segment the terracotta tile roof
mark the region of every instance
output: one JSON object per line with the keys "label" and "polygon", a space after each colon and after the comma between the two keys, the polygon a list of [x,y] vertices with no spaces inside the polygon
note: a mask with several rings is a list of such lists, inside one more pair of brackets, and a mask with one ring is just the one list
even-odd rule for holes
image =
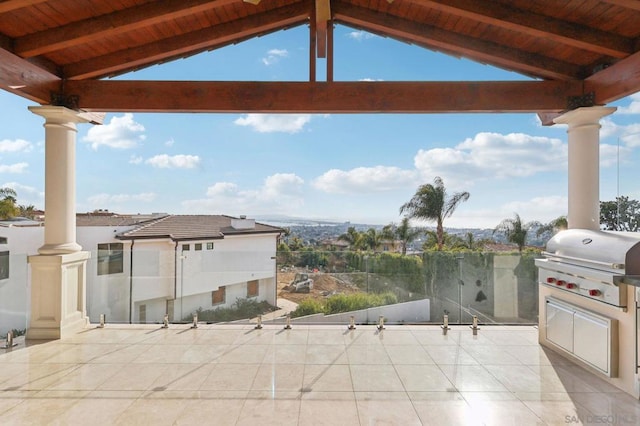
{"label": "terracotta tile roof", "polygon": [[228,235],[260,234],[265,233],[279,233],[284,231],[280,228],[255,222],[255,227],[243,229],[239,229],[232,227],[232,220],[239,220],[233,217],[222,215],[169,215],[142,225],[133,230],[118,235],[117,238],[126,240],[135,239],[169,238],[175,241],[190,240],[221,239]]}
{"label": "terracotta tile roof", "polygon": [[99,213],[98,214],[88,213],[76,214],[76,226],[83,226],[87,227],[92,226],[131,226],[151,222],[158,219],[160,216],[153,217],[146,215],[125,215],[113,214],[107,215]]}

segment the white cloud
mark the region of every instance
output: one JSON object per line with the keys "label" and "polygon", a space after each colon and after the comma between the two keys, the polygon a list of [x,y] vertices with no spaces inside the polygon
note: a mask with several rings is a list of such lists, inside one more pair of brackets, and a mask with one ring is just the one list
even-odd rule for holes
{"label": "white cloud", "polygon": [[267,56],[263,58],[262,57],[262,61],[265,65],[269,66],[274,64],[278,62],[281,58],[284,58],[288,56],[288,51],[285,49],[272,49],[267,52]]}
{"label": "white cloud", "polygon": [[17,182],[7,182],[0,186],[6,188],[11,188],[15,190],[17,195],[18,203],[22,205],[37,204],[41,204],[44,200],[44,191],[40,191],[33,187],[21,184]]}
{"label": "white cloud", "polygon": [[628,97],[631,99],[629,106],[625,107],[618,107],[616,113],[621,114],[640,114],[640,92],[638,92]]}
{"label": "white cloud", "polygon": [[624,145],[630,148],[640,147],[640,123],[635,123],[630,125],[622,127],[620,138]]}
{"label": "white cloud", "polygon": [[311,114],[247,114],[246,116],[236,119],[233,123],[242,126],[248,126],[261,133],[265,133],[280,132],[294,134],[302,131],[305,125],[311,121]]}
{"label": "white cloud", "polygon": [[304,180],[295,174],[279,173],[267,177],[261,187],[254,189],[241,189],[237,184],[229,182],[218,182],[207,188],[206,199],[187,200],[182,203],[184,210],[191,212],[201,212],[227,214],[231,212],[238,214],[280,213],[287,214],[304,204],[303,195]]}
{"label": "white cloud", "polygon": [[170,156],[166,154],[157,155],[146,160],[145,163],[157,168],[176,168],[189,169],[194,168],[198,166],[200,162],[200,158],[198,156],[190,155],[178,155]]}
{"label": "white cloud", "polygon": [[138,145],[138,143],[144,141],[146,137],[143,133],[145,129],[143,125],[134,121],[133,114],[127,113],[120,117],[112,117],[109,123],[104,125],[91,127],[84,138],[82,140],[91,144],[91,146],[95,151],[101,146],[105,146],[118,149],[129,149]]}
{"label": "white cloud", "polygon": [[89,197],[88,201],[91,205],[100,207],[115,204],[120,204],[133,201],[136,202],[150,202],[156,199],[156,193],[123,194],[114,194],[100,193]]}
{"label": "white cloud", "polygon": [[16,174],[23,173],[27,168],[29,163],[23,162],[20,163],[17,163],[9,165],[1,165],[0,163],[0,173],[12,173]]}
{"label": "white cloud", "polygon": [[375,35],[365,31],[353,31],[348,33],[347,32],[347,37],[353,39],[357,41],[360,41],[376,37]]}
{"label": "white cloud", "polygon": [[165,141],[164,145],[168,147],[170,147],[174,145],[175,144],[175,140],[172,138],[170,139],[166,141]]}
{"label": "white cloud", "polygon": [[383,81],[385,80],[381,79],[365,78],[361,78],[363,79],[359,79],[358,81],[368,82]]}
{"label": "white cloud", "polygon": [[376,192],[387,191],[414,185],[418,184],[419,175],[416,171],[408,170],[403,170],[396,167],[376,166],[374,167],[361,167],[346,171],[334,169],[328,171],[314,180],[313,185],[315,188],[328,193],[340,193],[344,194],[351,193]]}
{"label": "white cloud", "polygon": [[27,152],[31,151],[33,145],[29,142],[21,139],[10,140],[8,139],[0,140],[0,153],[7,152],[21,152],[19,151]]}
{"label": "white cloud", "polygon": [[129,163],[132,164],[140,164],[143,162],[143,158],[141,156],[137,156],[133,155],[130,158]]}
{"label": "white cloud", "polygon": [[431,179],[435,176],[440,176],[453,187],[460,186],[467,186],[480,179],[497,178],[527,177],[542,172],[555,171],[566,168],[567,158],[567,147],[560,139],[533,136],[520,133],[503,134],[483,132],[467,139],[453,148],[439,148],[428,150],[421,150],[415,155],[414,162],[415,166],[425,179]]}

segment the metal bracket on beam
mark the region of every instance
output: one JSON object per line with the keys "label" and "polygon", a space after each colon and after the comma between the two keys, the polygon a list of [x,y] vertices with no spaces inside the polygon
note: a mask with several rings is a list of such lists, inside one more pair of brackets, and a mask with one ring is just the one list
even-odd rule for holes
{"label": "metal bracket on beam", "polygon": [[67,95],[60,93],[51,92],[51,105],[56,106],[62,106],[74,110],[79,110],[79,95]]}
{"label": "metal bracket on beam", "polygon": [[590,107],[595,106],[595,92],[590,92],[582,95],[574,96],[569,96],[567,99],[567,110],[570,111],[582,107]]}

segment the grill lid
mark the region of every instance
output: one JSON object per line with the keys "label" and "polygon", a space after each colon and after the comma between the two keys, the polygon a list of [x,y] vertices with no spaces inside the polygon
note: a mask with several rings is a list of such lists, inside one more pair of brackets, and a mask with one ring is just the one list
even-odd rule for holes
{"label": "grill lid", "polygon": [[601,231],[581,229],[571,229],[559,232],[548,241],[545,254],[550,260],[615,272],[619,274],[634,275],[640,275],[640,233],[626,232]]}

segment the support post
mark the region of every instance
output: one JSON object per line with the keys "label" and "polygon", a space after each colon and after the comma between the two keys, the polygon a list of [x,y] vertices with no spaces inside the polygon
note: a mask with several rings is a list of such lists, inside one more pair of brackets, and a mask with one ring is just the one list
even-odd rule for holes
{"label": "support post", "polygon": [[82,247],[76,241],[76,190],[75,165],[76,124],[90,121],[77,112],[61,106],[29,106],[30,111],[45,118],[45,226],[44,245],[38,249],[39,254],[28,258],[31,269],[31,309],[26,338],[40,340],[58,339],[74,333],[86,327],[89,323],[86,313],[86,265],[91,253],[82,251]]}

